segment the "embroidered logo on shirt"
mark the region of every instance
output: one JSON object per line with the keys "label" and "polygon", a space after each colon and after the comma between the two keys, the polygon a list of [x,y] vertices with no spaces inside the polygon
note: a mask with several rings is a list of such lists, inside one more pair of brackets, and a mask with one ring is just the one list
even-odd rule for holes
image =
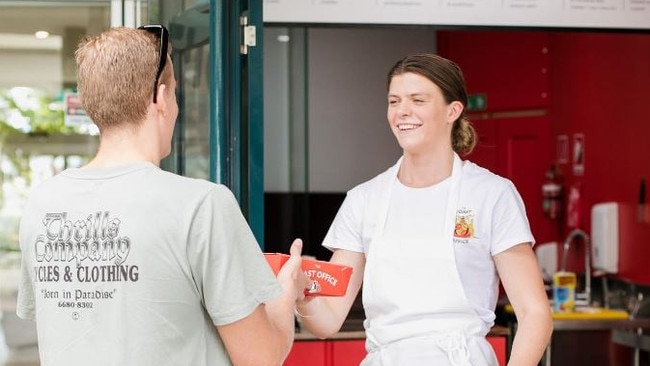
{"label": "embroidered logo on shirt", "polygon": [[475,237],[474,214],[473,210],[464,208],[457,209],[455,220],[454,229],[454,233],[453,235],[455,243],[466,244],[470,241],[468,240]]}

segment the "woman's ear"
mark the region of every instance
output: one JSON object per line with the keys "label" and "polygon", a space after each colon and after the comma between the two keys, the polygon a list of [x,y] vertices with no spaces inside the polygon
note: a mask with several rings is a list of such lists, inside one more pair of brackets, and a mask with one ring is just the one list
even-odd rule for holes
{"label": "woman's ear", "polygon": [[463,104],[459,101],[453,101],[448,105],[447,112],[448,123],[454,123],[459,117],[462,113],[464,109],[464,108]]}

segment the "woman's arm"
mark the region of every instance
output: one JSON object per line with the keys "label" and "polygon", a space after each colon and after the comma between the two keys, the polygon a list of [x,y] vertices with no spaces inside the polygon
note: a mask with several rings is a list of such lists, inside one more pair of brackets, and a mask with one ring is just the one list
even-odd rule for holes
{"label": "woman's arm", "polygon": [[549,343],[553,327],[550,305],[544,289],[543,282],[534,252],[530,243],[522,243],[494,256],[497,270],[509,300],[514,309],[518,324],[508,365],[517,366],[537,365]]}
{"label": "woman's arm", "polygon": [[346,318],[358,293],[362,283],[365,264],[365,254],[342,249],[338,249],[333,254],[330,260],[331,263],[348,266],[353,268],[347,291],[345,295],[341,297],[307,297],[302,301],[297,301],[297,314],[300,318],[302,325],[306,327],[308,331],[317,337],[322,338],[327,338],[338,332]]}

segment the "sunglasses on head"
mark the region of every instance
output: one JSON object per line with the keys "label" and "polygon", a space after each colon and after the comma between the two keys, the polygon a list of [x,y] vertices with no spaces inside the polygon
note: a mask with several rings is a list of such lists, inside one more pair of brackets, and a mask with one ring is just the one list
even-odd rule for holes
{"label": "sunglasses on head", "polygon": [[160,54],[159,59],[158,66],[155,79],[153,93],[153,103],[157,103],[157,88],[159,81],[161,75],[166,64],[169,38],[169,33],[167,29],[162,25],[144,25],[137,28],[146,31],[155,35],[160,41]]}

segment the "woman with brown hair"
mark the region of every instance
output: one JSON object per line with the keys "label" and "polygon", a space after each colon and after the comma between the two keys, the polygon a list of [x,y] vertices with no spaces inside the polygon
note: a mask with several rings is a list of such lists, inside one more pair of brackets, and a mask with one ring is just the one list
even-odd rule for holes
{"label": "woman with brown hair", "polygon": [[367,356],[361,365],[497,365],[496,357],[485,337],[494,323],[499,286],[501,280],[517,316],[518,328],[510,357],[510,365],[537,365],[553,331],[550,309],[532,247],[534,239],[530,230],[523,202],[512,182],[461,158],[472,150],[476,142],[475,131],[465,116],[467,94],[461,70],[454,62],[432,54],[406,56],[396,63],[388,74],[388,123],[404,153],[396,164],[383,173],[349,191],[322,244],[333,251],[331,262],[353,267],[354,271],[346,295],[339,298],[309,297],[297,303],[297,311],[305,327],[316,336],[326,338],[339,331],[363,283]]}

